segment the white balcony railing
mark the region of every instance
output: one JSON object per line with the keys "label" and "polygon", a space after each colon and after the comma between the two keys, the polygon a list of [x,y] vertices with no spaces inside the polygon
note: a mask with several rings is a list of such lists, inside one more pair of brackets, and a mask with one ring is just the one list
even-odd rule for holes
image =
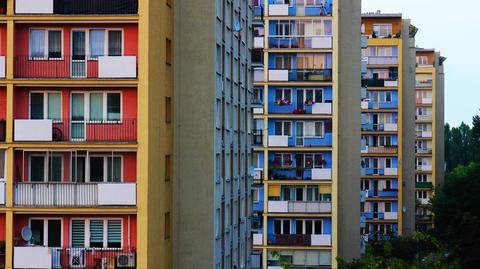
{"label": "white balcony railing", "polygon": [[99,56],[98,59],[98,78],[137,78],[137,71],[136,56]]}
{"label": "white balcony railing", "polygon": [[253,110],[253,114],[256,115],[263,115],[264,113],[264,108],[262,107],[254,107]]}
{"label": "white balcony railing", "polygon": [[332,178],[332,170],[329,168],[315,168],[313,169],[312,170],[312,180],[331,180]]}
{"label": "white balcony railing", "polygon": [[14,204],[17,206],[55,207],[84,207],[107,206],[136,206],[136,183],[39,183],[23,182],[15,184],[14,193]]}
{"label": "white balcony railing", "polygon": [[289,71],[287,70],[269,70],[269,81],[288,81],[288,75]]}
{"label": "white balcony railing", "polygon": [[312,105],[312,114],[318,114],[331,115],[332,113],[332,104],[330,103],[316,103]]}
{"label": "white balcony railing", "polygon": [[269,136],[268,145],[270,147],[288,147],[288,136],[281,136],[275,135],[271,135]]}
{"label": "white balcony railing", "polygon": [[432,115],[416,115],[417,120],[420,121],[431,121],[432,119]]}
{"label": "white balcony railing", "polygon": [[332,207],[330,202],[306,201],[268,201],[268,212],[271,213],[331,213]]}
{"label": "white balcony railing", "polygon": [[5,181],[0,181],[0,205],[5,205]]}
{"label": "white balcony railing", "polygon": [[254,71],[254,82],[263,82],[265,78],[264,77],[264,69],[262,68],[255,68]]}
{"label": "white balcony railing", "polygon": [[311,235],[311,245],[314,246],[330,246],[331,244],[331,235],[327,234],[320,234],[316,235]]}
{"label": "white balcony railing", "polygon": [[398,81],[384,81],[384,87],[398,87]]}
{"label": "white balcony railing", "polygon": [[423,171],[427,172],[432,171],[432,166],[431,164],[427,164],[425,165],[421,165],[417,167],[419,171]]}
{"label": "white balcony railing", "polygon": [[392,132],[398,131],[398,125],[395,123],[385,123],[384,126],[384,131],[394,131]]}
{"label": "white balcony railing", "polygon": [[264,245],[263,244],[263,234],[253,234],[253,245],[258,246]]}
{"label": "white balcony railing", "polygon": [[384,170],[384,174],[387,176],[394,176],[398,175],[398,168],[385,168]]}
{"label": "white balcony railing", "polygon": [[398,63],[398,57],[396,56],[369,56],[368,59],[368,64],[371,65],[397,65]]}
{"label": "white balcony railing", "polygon": [[269,15],[272,16],[288,16],[289,5],[287,4],[271,4],[268,6],[269,10]]}
{"label": "white balcony railing", "polygon": [[47,247],[35,246],[33,247],[14,247],[14,268],[52,268],[52,253],[51,248]]}
{"label": "white balcony railing", "polygon": [[384,212],[384,219],[387,220],[397,220],[398,218],[398,213],[396,212]]}
{"label": "white balcony railing", "polygon": [[47,142],[52,140],[53,120],[15,120],[14,122],[15,126],[14,131],[14,141],[43,141]]}
{"label": "white balcony railing", "polygon": [[54,8],[54,0],[15,0],[15,13],[20,14],[53,14]]}
{"label": "white balcony railing", "polygon": [[369,102],[367,101],[362,101],[361,104],[361,109],[368,109],[369,107]]}
{"label": "white balcony railing", "polygon": [[254,37],[254,48],[264,48],[264,37]]}
{"label": "white balcony railing", "polygon": [[433,102],[432,103],[432,98],[431,97],[429,98],[422,98],[422,104],[432,104]]}
{"label": "white balcony railing", "polygon": [[4,56],[0,56],[0,78],[5,78],[6,76],[6,57]]}
{"label": "white balcony railing", "polygon": [[332,42],[333,38],[330,36],[315,36],[317,37],[312,37],[312,48],[319,49],[331,49],[332,47]]}

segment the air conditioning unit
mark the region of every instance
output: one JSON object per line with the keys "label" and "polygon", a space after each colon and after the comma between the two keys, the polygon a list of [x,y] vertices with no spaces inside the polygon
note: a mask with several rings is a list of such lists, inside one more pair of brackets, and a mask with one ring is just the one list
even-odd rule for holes
{"label": "air conditioning unit", "polygon": [[118,256],[117,257],[117,267],[120,268],[133,268],[136,266],[135,259],[135,254],[122,254]]}
{"label": "air conditioning unit", "polygon": [[72,249],[70,249],[69,252],[70,252],[69,259],[69,263],[71,268],[81,268],[85,267],[85,254],[84,250]]}

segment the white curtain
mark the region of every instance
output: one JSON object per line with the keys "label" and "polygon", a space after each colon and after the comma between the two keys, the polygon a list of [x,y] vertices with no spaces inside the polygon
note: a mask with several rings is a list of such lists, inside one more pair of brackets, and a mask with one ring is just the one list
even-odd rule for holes
{"label": "white curtain", "polygon": [[44,58],[45,56],[45,30],[31,30],[30,33],[30,57],[39,58]]}
{"label": "white curtain", "polygon": [[90,54],[91,58],[97,58],[98,56],[102,56],[104,55],[105,41],[105,30],[90,30]]}

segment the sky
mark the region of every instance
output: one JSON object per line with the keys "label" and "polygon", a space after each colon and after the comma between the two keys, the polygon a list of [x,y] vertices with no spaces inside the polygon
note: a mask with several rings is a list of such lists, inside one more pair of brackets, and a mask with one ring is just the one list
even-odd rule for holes
{"label": "sky", "polygon": [[409,18],[419,30],[416,36],[416,45],[425,48],[434,48],[447,58],[445,64],[445,121],[452,126],[458,126],[463,121],[471,126],[472,116],[480,114],[480,33],[480,1],[475,0],[362,0],[362,12],[373,12],[380,10],[384,13],[403,13],[404,18]]}

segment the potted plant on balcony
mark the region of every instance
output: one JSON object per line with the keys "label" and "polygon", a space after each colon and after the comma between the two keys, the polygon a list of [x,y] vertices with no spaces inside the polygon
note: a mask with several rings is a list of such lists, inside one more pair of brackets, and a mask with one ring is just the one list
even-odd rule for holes
{"label": "potted plant on balcony", "polygon": [[306,112],[306,110],[304,109],[295,109],[293,112],[293,114],[305,114]]}
{"label": "potted plant on balcony", "polygon": [[282,106],[286,105],[290,105],[291,103],[291,101],[289,100],[282,99],[280,100],[276,100],[276,104]]}
{"label": "potted plant on balcony", "polygon": [[316,103],[312,100],[306,100],[305,103],[306,106],[311,106]]}

